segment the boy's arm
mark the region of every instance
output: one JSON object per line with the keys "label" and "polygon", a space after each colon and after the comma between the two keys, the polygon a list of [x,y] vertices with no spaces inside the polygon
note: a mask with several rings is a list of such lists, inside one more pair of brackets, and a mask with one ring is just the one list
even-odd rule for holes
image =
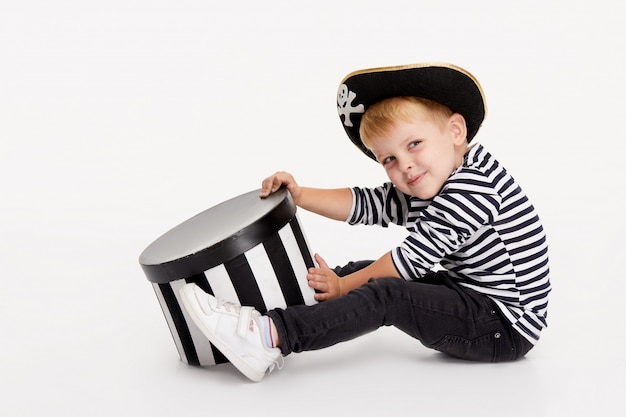
{"label": "boy's arm", "polygon": [[392,277],[401,278],[394,264],[390,252],[389,252],[368,266],[353,273],[340,278],[331,270],[323,259],[319,255],[315,255],[316,260],[319,264],[319,268],[310,268],[307,277],[309,286],[319,291],[314,296],[316,300],[321,301],[333,299],[345,294],[351,290],[357,288],[366,283],[371,278],[377,278]]}
{"label": "boy's arm", "polygon": [[349,188],[333,189],[321,189],[305,187],[300,187],[301,193],[297,205],[304,209],[335,220],[343,221],[347,220],[352,208],[352,193]]}
{"label": "boy's arm", "polygon": [[345,276],[341,278],[341,295],[345,294],[351,290],[359,287],[367,282],[371,278],[401,278],[394,264],[391,256],[391,252],[387,252],[383,256],[366,267],[351,274]]}
{"label": "boy's arm", "polygon": [[278,190],[280,187],[285,186],[290,193],[296,205],[304,209],[335,220],[346,221],[352,208],[352,192],[350,188],[332,189],[323,189],[304,187],[299,186],[291,174],[281,171],[263,180],[260,197],[263,198]]}

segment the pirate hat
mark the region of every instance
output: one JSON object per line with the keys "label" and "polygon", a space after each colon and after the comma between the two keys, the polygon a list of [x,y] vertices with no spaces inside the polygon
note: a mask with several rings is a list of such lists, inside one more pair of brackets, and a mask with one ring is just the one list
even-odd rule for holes
{"label": "pirate hat", "polygon": [[366,155],[375,160],[374,154],[362,144],[359,131],[362,115],[372,104],[388,98],[400,96],[413,96],[433,100],[450,108],[453,112],[461,114],[465,119],[467,126],[467,142],[471,141],[479,129],[486,115],[486,105],[482,89],[475,77],[465,70],[452,64],[416,64],[409,65],[369,69],[352,72],[341,81],[337,96],[337,108],[344,128],[351,141]]}

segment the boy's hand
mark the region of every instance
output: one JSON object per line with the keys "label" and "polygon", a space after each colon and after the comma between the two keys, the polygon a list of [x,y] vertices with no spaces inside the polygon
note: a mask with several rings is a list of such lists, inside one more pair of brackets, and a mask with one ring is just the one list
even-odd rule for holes
{"label": "boy's hand", "polygon": [[271,193],[275,192],[284,185],[290,193],[295,204],[298,205],[300,194],[300,188],[291,174],[282,171],[276,173],[262,181],[262,186],[260,196],[262,198],[268,197]]}
{"label": "boy's hand", "polygon": [[309,268],[307,276],[308,285],[319,292],[315,293],[314,298],[319,301],[324,301],[339,297],[342,293],[342,285],[341,278],[336,275],[328,266],[321,256],[315,253],[315,258],[320,268]]}

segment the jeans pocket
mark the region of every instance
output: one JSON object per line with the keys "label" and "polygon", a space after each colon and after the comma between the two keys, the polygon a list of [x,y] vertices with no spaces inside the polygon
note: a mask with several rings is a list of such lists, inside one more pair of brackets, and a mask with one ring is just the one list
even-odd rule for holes
{"label": "jeans pocket", "polygon": [[499,362],[501,354],[501,340],[502,336],[500,332],[495,332],[473,339],[467,339],[461,336],[447,335],[432,346],[432,348],[448,355],[465,360],[485,362]]}

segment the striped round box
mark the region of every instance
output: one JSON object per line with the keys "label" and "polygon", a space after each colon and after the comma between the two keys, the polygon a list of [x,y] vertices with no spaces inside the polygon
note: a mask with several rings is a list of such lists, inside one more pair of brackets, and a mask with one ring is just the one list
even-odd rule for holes
{"label": "striped round box", "polygon": [[202,212],[177,226],[154,241],[140,255],[139,262],[147,278],[152,284],[182,361],[190,365],[204,366],[227,362],[226,358],[207,340],[188,317],[179,300],[178,289],[186,283],[195,283],[208,292],[219,298],[245,305],[253,306],[262,313],[274,308],[300,304],[315,304],[314,291],[307,285],[306,274],[308,268],[314,265],[312,255],[296,214],[296,209],[289,193],[284,188],[264,199],[258,197],[260,190],[252,191],[229,200]]}

